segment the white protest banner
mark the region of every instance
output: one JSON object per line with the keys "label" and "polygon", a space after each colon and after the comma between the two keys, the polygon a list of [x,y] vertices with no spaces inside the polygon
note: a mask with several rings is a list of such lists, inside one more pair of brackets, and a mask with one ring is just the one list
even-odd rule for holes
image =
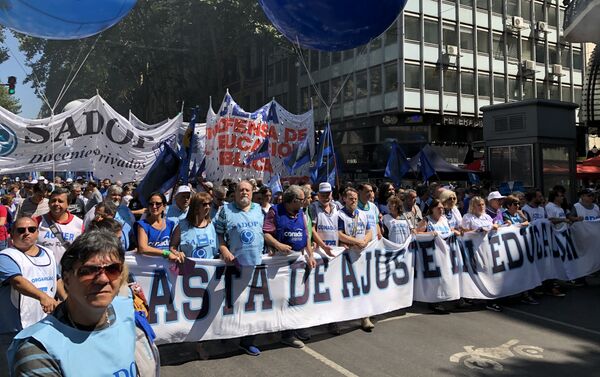
{"label": "white protest banner", "polygon": [[[312,110],[304,114],[296,115],[290,113],[274,100],[254,112],[246,112],[235,102],[229,93],[227,93],[217,114],[210,109],[207,115],[206,134],[206,179],[213,181],[219,181],[225,178],[260,178],[267,182],[273,174],[278,174],[282,177],[290,177],[290,172],[284,164],[284,159],[293,153],[294,148],[308,138],[311,152],[314,144],[314,123]],[[269,157],[264,157],[251,162],[246,166],[244,162],[245,158],[261,146],[265,138],[269,139]],[[308,177],[309,169],[309,163],[295,170],[294,176]]]}
{"label": "white protest banner", "polygon": [[125,181],[138,180],[143,178],[159,153],[158,149],[162,142],[176,138],[182,123],[181,115],[151,129],[141,129],[133,125],[109,106],[101,97],[97,95],[71,110],[45,119],[33,120],[22,118],[0,107],[0,168],[3,173],[19,173],[35,171],[84,171],[93,171],[96,177]]}
{"label": "white protest banner", "polygon": [[183,276],[170,269],[164,259],[128,256],[127,261],[131,272],[142,287],[149,302],[149,320],[157,334],[158,343],[231,338],[247,335],[313,326],[321,324],[354,319],[391,311],[412,305],[412,255],[386,240],[372,243],[370,247],[361,253],[346,252],[331,260],[318,258],[318,266],[307,274],[303,256],[279,257],[265,257],[261,266],[239,269],[232,266],[227,267],[217,260],[197,260],[193,270]]}
{"label": "white protest banner", "polygon": [[600,233],[600,222],[580,223],[563,233],[556,232],[548,220],[539,220],[526,227],[503,227],[495,233],[468,233],[462,237],[451,237],[445,240],[431,235],[417,235],[402,245],[393,244],[385,239],[374,241],[361,253],[345,251],[332,260],[317,258],[318,267],[308,272],[302,256],[278,257],[264,257],[262,265],[239,270],[231,266],[226,267],[220,260],[195,260],[191,269],[179,275],[164,259],[128,255],[127,261],[130,271],[142,287],[149,302],[150,321],[157,334],[159,343],[164,343],[240,337],[246,335],[302,328],[379,314],[411,306],[414,301],[435,302],[454,300],[459,298],[492,299],[509,296],[534,288],[548,278],[574,279],[600,270],[600,253],[597,249],[597,240],[582,244],[572,239],[582,232]]}

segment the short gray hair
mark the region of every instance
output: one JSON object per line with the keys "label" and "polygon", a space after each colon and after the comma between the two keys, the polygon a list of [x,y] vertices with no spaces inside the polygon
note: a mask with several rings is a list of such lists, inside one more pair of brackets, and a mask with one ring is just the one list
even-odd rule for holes
{"label": "short gray hair", "polygon": [[121,187],[117,185],[111,185],[108,189],[108,195],[114,194],[121,195],[122,195],[123,190],[122,187]]}
{"label": "short gray hair", "polygon": [[283,203],[290,203],[292,202],[299,197],[299,195],[303,193],[303,191],[301,187],[297,185],[292,185],[287,188],[283,194]]}

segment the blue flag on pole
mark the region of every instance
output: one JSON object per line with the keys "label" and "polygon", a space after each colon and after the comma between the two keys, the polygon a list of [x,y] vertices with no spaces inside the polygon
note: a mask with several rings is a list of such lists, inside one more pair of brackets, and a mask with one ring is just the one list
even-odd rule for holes
{"label": "blue flag on pole", "polygon": [[253,161],[258,160],[262,158],[267,158],[270,156],[269,151],[269,137],[267,136],[256,150],[248,154],[244,160],[244,165],[248,165]]}
{"label": "blue flag on pole", "polygon": [[324,132],[321,136],[317,150],[314,167],[311,173],[311,179],[314,184],[325,182],[329,183],[333,186],[335,186],[337,166],[332,134],[330,124],[327,124]]}
{"label": "blue flag on pole", "polygon": [[436,174],[435,170],[431,162],[424,151],[423,149],[419,154],[419,163],[420,171],[422,175],[424,181],[428,181],[430,177]]}
{"label": "blue flag on pole", "polygon": [[137,188],[139,199],[144,206],[148,205],[146,201],[150,194],[156,191],[165,192],[174,187],[179,175],[181,160],[180,156],[169,146],[165,142],[161,152],[154,163],[150,168],[148,172]]}
{"label": "blue flag on pole", "polygon": [[290,155],[284,159],[284,164],[288,169],[290,174],[293,174],[295,170],[306,164],[310,162],[310,153],[309,140],[307,136],[302,142],[295,145],[294,149]]}
{"label": "blue flag on pole", "polygon": [[197,121],[199,110],[197,106],[193,111],[190,121],[182,140],[182,144],[180,147],[179,155],[181,160],[181,163],[179,167],[179,180],[185,185],[189,183],[190,169],[191,158],[192,152],[192,148],[195,142],[195,126]]}
{"label": "blue flag on pole", "polygon": [[388,160],[384,176],[391,179],[398,187],[401,183],[401,178],[410,170],[410,166],[408,161],[405,155],[400,147],[396,141],[393,141],[392,148]]}
{"label": "blue flag on pole", "polygon": [[267,186],[271,189],[273,195],[274,194],[284,191],[280,180],[280,176],[279,173],[272,174]]}

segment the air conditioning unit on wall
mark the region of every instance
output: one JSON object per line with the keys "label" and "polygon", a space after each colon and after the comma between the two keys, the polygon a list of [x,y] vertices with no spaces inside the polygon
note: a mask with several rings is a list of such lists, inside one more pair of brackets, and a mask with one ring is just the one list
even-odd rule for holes
{"label": "air conditioning unit on wall", "polygon": [[459,55],[459,51],[457,46],[449,45],[447,45],[446,48],[446,53],[450,56],[457,56]]}

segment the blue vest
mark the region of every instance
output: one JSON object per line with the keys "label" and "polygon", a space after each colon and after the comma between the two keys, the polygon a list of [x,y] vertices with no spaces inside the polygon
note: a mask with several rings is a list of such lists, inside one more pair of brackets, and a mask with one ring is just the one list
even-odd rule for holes
{"label": "blue vest", "polygon": [[112,303],[116,319],[109,327],[98,331],[82,331],[69,326],[59,321],[51,315],[17,334],[8,352],[10,370],[12,370],[15,362],[14,357],[22,339],[33,338],[40,342],[49,354],[54,358],[60,361],[60,366],[65,377],[73,376],[78,377],[84,375],[88,377],[135,377],[136,369],[134,352],[136,339],[136,335],[133,304],[132,299],[127,297],[117,296]]}
{"label": "blue vest", "polygon": [[306,247],[308,238],[302,209],[301,208],[295,218],[290,217],[287,212],[283,203],[275,206],[276,239],[283,244],[290,245],[294,251],[301,251]]}
{"label": "blue vest", "polygon": [[213,259],[218,254],[217,243],[217,237],[214,226],[211,221],[205,228],[200,228],[190,225],[188,221],[185,219],[179,222],[180,234],[180,240],[179,251],[181,251],[188,257],[194,258]]}
{"label": "blue vest", "polygon": [[159,230],[153,227],[144,219],[137,222],[145,231],[147,235],[148,241],[148,246],[154,247],[158,249],[165,250],[169,250],[170,237],[176,225],[169,219],[165,219],[165,229]]}

